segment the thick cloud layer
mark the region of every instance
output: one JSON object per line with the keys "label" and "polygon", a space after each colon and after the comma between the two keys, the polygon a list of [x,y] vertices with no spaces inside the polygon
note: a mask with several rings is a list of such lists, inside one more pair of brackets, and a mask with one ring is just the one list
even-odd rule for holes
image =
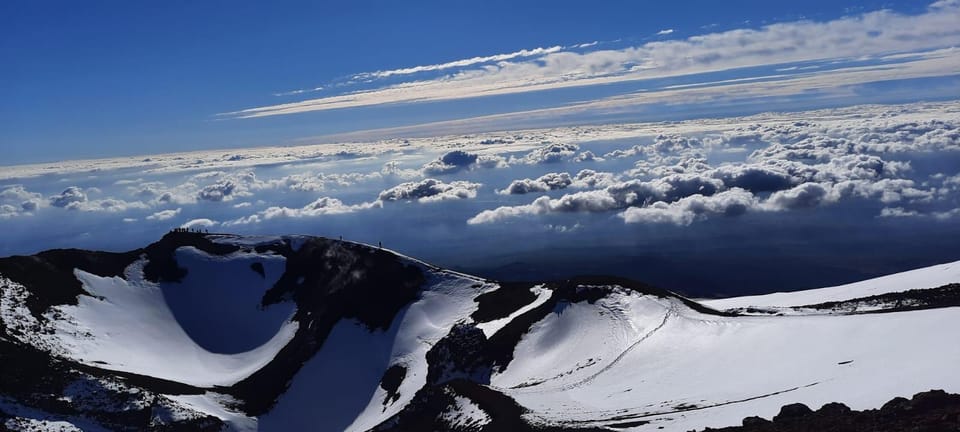
{"label": "thick cloud layer", "polygon": [[422,167],[422,173],[426,176],[432,176],[450,174],[463,170],[467,170],[474,167],[495,168],[508,166],[504,157],[493,155],[481,155],[460,150],[453,150],[442,155],[437,159],[429,162]]}
{"label": "thick cloud layer", "polygon": [[734,188],[714,195],[708,196],[696,194],[685,197],[670,203],[659,201],[645,207],[631,207],[620,214],[626,223],[671,223],[679,225],[691,225],[695,220],[717,215],[724,216],[738,216],[758,206],[757,198],[749,192],[739,188]]}
{"label": "thick cloud layer", "polygon": [[528,179],[514,180],[504,189],[497,192],[504,195],[517,194],[524,194],[532,192],[543,192],[553,190],[563,189],[571,185],[573,181],[571,177],[568,173],[548,173],[536,179]]}
{"label": "thick cloud layer", "polygon": [[[567,166],[590,160],[600,168],[610,161],[633,161],[633,167],[619,173],[580,169],[575,175],[559,171],[511,181],[502,189],[489,191],[502,196],[552,192],[573,188],[581,191],[533,200],[527,204],[494,206],[469,218],[469,224],[491,223],[517,217],[580,212],[595,213],[614,212],[630,223],[657,220],[686,224],[728,211],[716,211],[716,196],[741,198],[742,210],[770,212],[797,211],[859,200],[878,202],[877,217],[951,217],[950,203],[960,190],[960,174],[953,172],[918,172],[912,160],[925,154],[960,151],[960,119],[952,106],[936,118],[919,118],[908,109],[890,109],[868,121],[862,117],[833,119],[820,113],[808,116],[826,121],[795,120],[740,122],[717,132],[684,133],[681,127],[646,138],[638,137],[633,145],[605,151],[600,159],[565,135],[562,129],[493,138],[466,138],[435,159],[416,165],[396,160],[381,162],[379,170],[344,172],[307,171],[260,178],[253,169],[200,171],[183,181],[136,179],[117,181],[113,186],[125,189],[125,195],[101,196],[97,188],[70,186],[46,197],[16,184],[0,191],[0,218],[35,214],[47,206],[72,210],[122,212],[136,209],[153,211],[139,217],[157,222],[180,217],[176,210],[205,203],[229,203],[236,210],[255,207],[257,202],[270,203],[270,194],[315,194],[296,205],[264,206],[250,214],[232,220],[263,221],[283,216],[298,218],[350,212],[377,207],[371,203],[400,201],[431,202],[477,198],[482,182],[464,180],[410,179],[430,175],[454,176],[467,172],[482,176],[481,166],[506,168],[543,165]],[[356,204],[346,205],[337,194],[360,185],[389,184]],[[348,149],[332,153],[330,157],[356,159],[355,155],[389,154],[381,148],[371,154]],[[227,163],[250,161],[254,156],[232,154],[219,158]],[[591,133],[602,139],[603,129],[576,129],[576,134]],[[529,150],[519,153],[510,151],[511,145],[528,145]],[[491,153],[491,146],[502,146],[504,153]],[[231,219],[214,216],[211,220]]]}
{"label": "thick cloud layer", "polygon": [[582,170],[572,177],[567,173],[548,173],[536,179],[531,179],[527,178],[513,181],[504,189],[497,191],[498,194],[505,195],[517,195],[530,193],[564,189],[570,187],[588,189],[606,186],[615,183],[615,175],[608,173],[599,173],[593,170]]}
{"label": "thick cloud layer", "polygon": [[426,179],[418,182],[405,182],[379,193],[378,199],[382,201],[408,201],[413,200],[421,202],[430,202],[447,200],[475,198],[478,190],[482,184],[465,181],[455,181],[448,183],[434,179]]}
{"label": "thick cloud layer", "polygon": [[11,185],[4,188],[0,189],[0,219],[9,218],[22,215],[27,216],[31,215],[38,210],[41,206],[45,205],[42,194],[28,191],[23,185]]}
{"label": "thick cloud layer", "polygon": [[197,198],[201,200],[220,202],[226,199],[228,200],[233,198],[233,194],[237,187],[237,183],[230,180],[225,180],[205,187],[198,192]]}
{"label": "thick cloud layer", "polygon": [[180,214],[182,210],[181,208],[164,210],[155,213],[151,215],[146,218],[148,220],[164,221],[175,217]]}
{"label": "thick cloud layer", "polygon": [[49,198],[50,205],[62,208],[78,208],[79,204],[87,201],[87,196],[81,189],[75,186],[72,186],[67,188],[62,192]]}
{"label": "thick cloud layer", "polygon": [[580,148],[577,144],[571,143],[552,143],[543,146],[531,151],[522,157],[510,159],[510,163],[533,164],[551,164],[569,161],[580,162],[584,162],[597,160],[596,156],[590,151],[583,152],[579,152]]}
{"label": "thick cloud layer", "polygon": [[515,206],[506,206],[484,211],[469,220],[469,224],[476,224],[496,222],[505,219],[525,215],[539,215],[551,213],[590,212],[603,212],[623,209],[633,206],[646,206],[658,201],[672,202],[684,197],[696,194],[709,196],[717,192],[722,186],[722,181],[694,175],[672,175],[651,181],[633,180],[616,183],[601,189],[568,194],[556,199],[542,197],[527,205]]}
{"label": "thick cloud layer", "polygon": [[[929,210],[939,206],[957,205],[955,173],[928,173],[929,178],[918,178],[913,159],[929,166],[928,155],[933,153],[960,154],[960,134],[957,120],[886,120],[875,121],[834,121],[823,124],[806,121],[772,124],[755,124],[701,137],[659,134],[649,144],[639,144],[606,153],[605,157],[611,159],[636,158],[635,168],[625,172],[626,179],[593,191],[572,193],[555,198],[541,197],[528,204],[504,206],[482,211],[469,220],[469,224],[485,224],[521,217],[557,213],[622,211],[618,214],[627,222],[668,221],[683,225],[714,215],[734,215],[752,211],[799,211],[856,200],[873,201],[886,206],[876,214],[885,217],[950,217],[952,209]],[[499,193],[510,194],[551,191],[568,187],[575,182],[571,179],[550,174],[540,178],[516,180]],[[737,212],[725,211],[735,201]],[[739,160],[735,157],[738,153],[747,155]]]}
{"label": "thick cloud layer", "polygon": [[[292,208],[280,206],[274,206],[250,216],[226,222],[225,225],[241,225],[258,223],[277,219],[314,217],[328,215],[351,213],[381,206],[380,202],[373,202],[350,205],[345,204],[339,199],[328,197],[322,197],[300,208]],[[207,223],[194,220],[192,225],[198,225]]]}

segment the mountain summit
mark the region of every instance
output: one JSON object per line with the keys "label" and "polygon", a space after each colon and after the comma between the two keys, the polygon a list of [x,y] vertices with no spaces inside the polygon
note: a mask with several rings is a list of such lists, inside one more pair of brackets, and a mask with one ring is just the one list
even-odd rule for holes
{"label": "mountain summit", "polygon": [[[955,335],[960,315],[960,261],[838,287],[700,302],[634,281],[605,276],[533,283],[508,283],[491,281],[443,269],[375,246],[307,236],[253,237],[175,231],[145,248],[123,253],[57,250],[0,259],[0,425],[11,430],[398,430],[688,430],[739,425],[744,418],[754,416],[783,420],[806,413],[792,404],[824,408],[805,419],[853,418],[850,410],[875,410],[894,398],[937,389],[960,392],[960,348]],[[959,406],[957,400],[931,393],[899,404],[913,414]],[[742,421],[763,431],[764,419]],[[842,403],[846,411],[826,410],[832,402]],[[954,414],[938,414],[937,421],[949,421]]]}

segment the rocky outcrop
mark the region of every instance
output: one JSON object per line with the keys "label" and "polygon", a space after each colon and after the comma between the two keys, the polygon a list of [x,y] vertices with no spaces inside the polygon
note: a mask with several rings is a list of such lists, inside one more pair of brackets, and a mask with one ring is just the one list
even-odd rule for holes
{"label": "rocky outcrop", "polygon": [[910,399],[899,397],[888,402],[879,409],[855,411],[840,403],[829,403],[815,411],[802,404],[792,404],[783,406],[779,414],[769,420],[758,417],[746,417],[740,426],[704,430],[711,432],[796,432],[819,431],[842,432],[943,432],[960,431],[960,395],[947,393],[941,390],[932,390],[916,394]]}

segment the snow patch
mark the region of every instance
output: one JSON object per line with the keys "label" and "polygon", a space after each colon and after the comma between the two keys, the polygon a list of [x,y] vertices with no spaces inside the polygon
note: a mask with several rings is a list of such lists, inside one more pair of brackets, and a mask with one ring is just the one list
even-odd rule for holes
{"label": "snow patch", "polygon": [[507,317],[482,323],[476,324],[476,327],[482,330],[488,339],[513,320],[519,316],[545,303],[551,296],[553,292],[545,288],[542,284],[531,287],[531,291],[535,293],[537,297],[531,303],[520,308],[512,313]]}
{"label": "snow patch", "polygon": [[240,412],[225,408],[236,402],[229,396],[212,392],[208,392],[202,395],[169,395],[165,397],[169,399],[199,412],[219,418],[226,423],[228,432],[254,432],[258,430],[258,423],[256,418],[249,417]]}
{"label": "snow patch", "polygon": [[441,413],[439,418],[448,425],[455,428],[478,428],[489,423],[491,419],[488,414],[470,399],[462,396],[456,395],[454,398],[454,404],[449,406]]}

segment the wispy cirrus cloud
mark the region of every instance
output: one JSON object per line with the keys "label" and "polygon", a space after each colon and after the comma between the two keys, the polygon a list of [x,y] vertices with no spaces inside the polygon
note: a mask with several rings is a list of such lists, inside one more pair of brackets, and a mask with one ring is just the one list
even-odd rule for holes
{"label": "wispy cirrus cloud", "polygon": [[300,89],[282,92],[274,93],[274,96],[290,96],[302,94],[306,93],[317,92],[322,90],[326,87],[322,86],[318,86],[312,88],[304,89]]}
{"label": "wispy cirrus cloud", "polygon": [[960,50],[952,47],[912,55],[910,62],[847,67],[825,70],[817,70],[810,68],[797,69],[796,73],[702,82],[697,84],[668,86],[551,107],[494,114],[389,128],[364,130],[307,139],[303,142],[315,142],[337,140],[368,140],[406,136],[420,136],[541,127],[576,121],[579,116],[631,113],[644,115],[665,105],[694,107],[706,116],[723,116],[725,110],[732,106],[766,104],[773,98],[781,105],[770,108],[780,110],[791,110],[790,97],[797,95],[837,101],[841,105],[854,101],[859,103],[884,101],[856,99],[863,96],[859,86],[898,80],[942,78],[940,85],[906,86],[885,91],[883,97],[911,100],[951,97],[960,97],[960,87],[955,86],[960,79],[956,67]]}
{"label": "wispy cirrus cloud", "polygon": [[[505,61],[519,58],[540,56],[561,51],[566,48],[559,46],[539,47],[531,49],[524,49],[512,52],[485,56],[478,56],[441,63],[401,68],[364,72],[352,75],[335,86],[346,86],[360,82],[371,82],[391,77],[443,71],[451,69]],[[321,91],[327,88],[326,86],[317,86],[317,87],[274,93],[275,96],[290,96]],[[584,48],[596,45],[598,42],[575,45],[571,48]]]}
{"label": "wispy cirrus cloud", "polygon": [[[923,13],[912,15],[883,10],[822,22],[804,20],[770,25],[757,29],[743,28],[673,40],[662,40],[620,49],[602,49],[586,44],[579,50],[567,50],[559,47],[543,48],[428,65],[358,74],[355,79],[401,78],[429,71],[451,71],[444,75],[427,79],[411,79],[375,88],[289,103],[257,107],[221,114],[233,118],[249,118],[388,104],[439,101],[643,80],[647,79],[807,62],[826,62],[862,66],[865,62],[882,61],[904,65],[923,60],[912,55],[960,46],[960,5],[952,1],[939,1],[930,5]],[[780,68],[789,77],[804,71],[799,66],[795,69]],[[900,71],[886,73],[881,79],[904,77]],[[955,62],[959,53],[951,51],[951,57]],[[786,78],[773,76],[773,80]]]}
{"label": "wispy cirrus cloud", "polygon": [[561,46],[544,47],[520,50],[510,53],[500,54],[488,56],[480,56],[448,62],[429,65],[422,65],[413,67],[362,73],[354,75],[353,79],[358,80],[386,78],[397,75],[406,75],[424,72],[438,71],[479,64],[504,61],[518,58],[538,56],[560,52],[564,48]]}

